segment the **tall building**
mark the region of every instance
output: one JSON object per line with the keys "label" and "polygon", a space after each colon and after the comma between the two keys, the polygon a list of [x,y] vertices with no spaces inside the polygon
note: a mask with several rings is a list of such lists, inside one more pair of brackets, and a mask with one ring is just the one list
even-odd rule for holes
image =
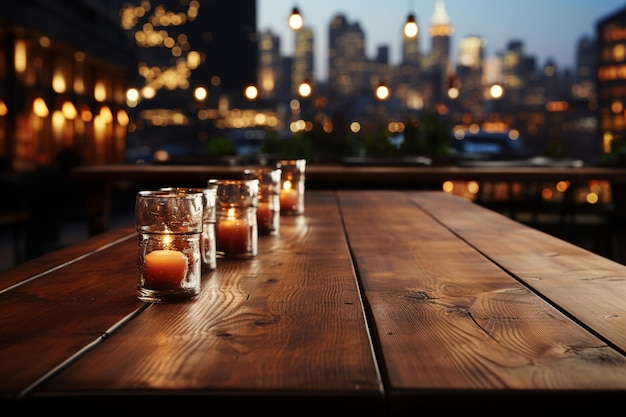
{"label": "tall building", "polygon": [[504,99],[510,106],[517,106],[523,103],[525,90],[527,83],[535,69],[535,58],[526,56],[524,50],[524,44],[522,40],[512,40],[507,43],[507,48],[502,55],[502,64],[503,84],[505,91]]}
{"label": "tall building", "polygon": [[[170,156],[207,153],[209,140],[223,129],[239,126],[249,118],[236,115],[233,110],[249,105],[243,94],[247,85],[256,85],[259,49],[256,24],[256,0],[240,0],[236,2],[225,0],[214,0],[182,2],[178,0],[161,0],[157,3],[144,0],[125,1],[121,15],[123,26],[136,40],[140,62],[137,71],[136,87],[142,94],[135,111],[135,121],[130,130],[133,149],[149,149],[151,153],[164,148]],[[203,99],[196,96],[197,89],[205,89],[208,93]]]}
{"label": "tall building", "polygon": [[[256,39],[256,0],[240,0],[235,4],[226,0],[211,0],[200,2],[181,2],[177,0],[164,0],[157,4],[152,4],[148,1],[134,0],[132,4],[127,2],[122,15],[124,28],[132,34],[137,43],[139,58],[153,71],[146,71],[140,67],[139,72],[141,76],[139,82],[165,92],[187,92],[191,97],[194,84],[206,84],[213,78],[212,85],[235,96],[241,96],[244,86],[256,82],[258,47]],[[137,13],[137,9],[142,9],[142,13]],[[170,96],[164,100],[170,100],[174,98]]]}
{"label": "tall building", "polygon": [[331,96],[345,96],[356,95],[368,87],[366,76],[366,66],[365,35],[358,22],[349,23],[344,15],[338,14],[331,21],[329,28],[328,62],[329,86],[329,92]]}
{"label": "tall building", "polygon": [[[204,0],[199,2],[200,6],[197,18],[180,29],[180,34],[187,36],[192,48],[201,52],[205,59],[200,67],[192,73],[192,82],[204,82],[214,76],[218,76],[221,80],[220,85],[221,89],[234,97],[243,98],[242,92],[245,86],[256,82],[258,46],[256,20],[256,0],[239,0],[235,2],[228,0]],[[175,10],[175,4],[187,3],[179,0],[159,0],[160,3],[171,4]],[[173,31],[175,36],[179,35],[178,31]]]}
{"label": "tall building", "polygon": [[10,171],[22,172],[35,171],[41,166],[51,166],[58,162],[60,153],[69,148],[88,164],[118,163],[124,160],[128,115],[125,100],[125,94],[136,65],[133,44],[119,25],[119,1],[99,2],[80,0],[64,3],[63,7],[41,0],[5,2],[0,10],[0,106],[0,157]]}
{"label": "tall building", "polygon": [[578,82],[594,80],[596,71],[596,43],[594,38],[587,36],[583,36],[578,40],[576,51],[576,81]]}
{"label": "tall building", "polygon": [[462,107],[470,111],[478,117],[481,117],[483,97],[484,97],[483,84],[483,73],[484,59],[485,39],[479,36],[469,36],[462,38],[459,44],[459,52],[457,61],[456,80],[456,86],[459,90],[459,100]]}
{"label": "tall building", "polygon": [[297,96],[299,86],[305,82],[314,85],[314,34],[312,29],[305,26],[295,32],[295,46],[293,68],[291,76],[292,80],[292,93]]}
{"label": "tall building", "polygon": [[460,40],[459,49],[457,63],[458,66],[474,69],[480,69],[483,64],[485,44],[485,39],[479,36],[468,36]]}
{"label": "tall building", "polygon": [[281,82],[284,78],[282,71],[280,48],[280,38],[269,29],[260,34],[259,49],[258,80],[259,94],[261,98],[270,99],[277,97]]}
{"label": "tall building", "polygon": [[596,69],[597,65],[596,60],[596,40],[588,36],[582,36],[578,42],[576,52],[576,65],[572,90],[572,94],[575,98],[580,99],[595,100],[596,93],[595,84]]}
{"label": "tall building", "polygon": [[544,101],[557,100],[564,97],[566,92],[562,88],[561,79],[556,63],[552,59],[548,59],[543,68],[542,81],[544,92]]}
{"label": "tall building", "polygon": [[393,85],[394,96],[399,99],[403,106],[412,110],[420,110],[423,106],[423,99],[421,90],[422,82],[422,55],[419,47],[421,31],[417,17],[411,13],[410,17],[414,18],[417,26],[417,33],[413,36],[409,37],[402,26],[402,36],[401,40],[402,52],[401,61],[395,72],[395,79]]}
{"label": "tall building", "polygon": [[451,37],[453,34],[453,28],[446,10],[443,0],[437,0],[435,4],[435,10],[431,20],[430,32],[431,38],[430,65],[430,71],[433,83],[434,98],[439,101],[446,92],[447,88],[446,80],[451,71],[450,50]]}
{"label": "tall building", "polygon": [[598,66],[597,71],[598,93],[598,105],[599,127],[602,144],[602,152],[609,153],[614,145],[621,144],[623,149],[626,149],[625,143],[626,139],[626,8],[623,8],[597,22],[596,29],[596,34],[598,45]]}

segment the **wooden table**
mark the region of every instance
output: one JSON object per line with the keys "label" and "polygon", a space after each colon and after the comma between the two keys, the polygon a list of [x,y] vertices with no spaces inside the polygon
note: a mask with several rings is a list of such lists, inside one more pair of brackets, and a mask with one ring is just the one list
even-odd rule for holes
{"label": "wooden table", "polygon": [[83,243],[48,254],[0,274],[0,409],[63,411],[67,415],[108,415],[142,407],[147,414],[162,415],[178,410],[212,413],[222,409],[231,415],[256,414],[278,416],[410,416],[426,413],[441,415],[531,415],[554,409],[560,415],[576,412],[608,413],[626,402],[626,267],[533,229],[462,198],[438,191],[307,190],[304,215],[281,217],[280,236],[260,236],[258,256],[251,260],[219,260],[217,270],[203,274],[201,295],[194,301],[172,304],[145,304],[136,299],[135,280],[137,241],[133,228],[114,229],[90,238]]}
{"label": "wooden table", "polygon": [[[353,166],[310,164],[306,166],[306,183],[308,189],[441,189],[441,184],[445,181],[500,181],[532,183],[570,181],[573,186],[594,180],[626,183],[626,168],[550,166],[414,166],[408,165],[384,166]],[[126,184],[131,183],[146,188],[169,185],[197,187],[206,185],[207,180],[211,178],[230,179],[240,179],[244,169],[252,168],[256,166],[226,165],[163,165],[141,164],[118,164],[112,165],[83,166],[73,169],[72,177],[86,185],[89,232],[92,236],[108,229],[111,206],[111,193],[114,186],[120,183]]]}

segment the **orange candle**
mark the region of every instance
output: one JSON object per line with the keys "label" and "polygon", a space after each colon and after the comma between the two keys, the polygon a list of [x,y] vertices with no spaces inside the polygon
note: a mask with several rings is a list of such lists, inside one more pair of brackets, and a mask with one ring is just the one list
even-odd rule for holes
{"label": "orange candle", "polygon": [[174,250],[155,250],[145,255],[145,287],[152,289],[173,289],[180,288],[182,283],[186,276],[188,267],[188,262],[187,258],[182,252]]}
{"label": "orange candle", "polygon": [[292,187],[291,181],[285,180],[280,195],[280,211],[296,211],[298,208],[298,191]]}
{"label": "orange candle", "polygon": [[265,230],[269,229],[272,225],[272,213],[269,206],[269,203],[264,201],[263,202],[259,201],[257,209],[257,218],[258,228],[261,230]]}
{"label": "orange candle", "polygon": [[250,243],[249,238],[250,226],[247,220],[235,218],[233,214],[231,212],[228,217],[221,219],[217,222],[217,244],[216,246],[218,251],[229,254],[239,254],[246,253],[249,249]]}

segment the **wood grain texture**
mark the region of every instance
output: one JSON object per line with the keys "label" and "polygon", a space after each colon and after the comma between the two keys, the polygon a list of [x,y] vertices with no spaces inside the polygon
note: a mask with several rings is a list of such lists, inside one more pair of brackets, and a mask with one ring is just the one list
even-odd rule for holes
{"label": "wood grain texture", "polygon": [[[218,402],[222,396],[232,402],[232,394],[248,399],[262,395],[291,401],[291,412],[306,412],[307,407],[318,411],[327,406],[315,399],[320,397],[333,398],[340,402],[363,397],[357,408],[368,414],[382,405],[382,388],[372,351],[354,271],[343,232],[335,198],[329,191],[315,195],[303,216],[282,216],[280,236],[260,236],[258,256],[251,260],[218,260],[218,269],[204,276],[200,297],[192,302],[152,306],[110,337],[100,346],[39,387],[34,394],[38,397],[86,391],[105,395],[118,391],[156,392],[166,396],[190,391]],[[244,407],[243,402],[230,407]]]}
{"label": "wood grain texture", "polygon": [[15,266],[9,270],[0,272],[0,293],[1,293],[21,283],[26,282],[40,276],[45,276],[50,270],[75,261],[84,256],[88,256],[91,252],[101,250],[111,243],[119,239],[127,238],[135,233],[133,227],[125,227],[114,230],[107,231],[95,236],[89,238],[75,245],[63,248],[53,252],[48,253],[24,263]]}
{"label": "wood grain texture", "polygon": [[118,229],[26,263],[0,274],[0,409],[24,413],[41,409],[65,411],[65,415],[110,415],[135,407],[156,416],[188,409],[214,410],[226,407],[234,416],[254,413],[278,416],[409,416],[427,412],[443,415],[526,415],[557,407],[560,414],[584,411],[598,415],[622,405],[626,394],[626,367],[623,320],[625,267],[528,227],[464,199],[437,191],[307,191],[305,215],[282,216],[279,236],[260,236],[258,256],[248,260],[218,260],[217,270],[203,274],[201,295],[195,300],[173,304],[148,304],[137,301],[135,284],[137,240],[133,229]]}
{"label": "wood grain texture", "polygon": [[605,258],[540,231],[525,226],[505,216],[443,193],[429,194],[413,194],[412,201],[432,213],[435,218],[490,259],[529,287],[540,293],[556,306],[600,335],[605,340],[626,353],[626,266]]}
{"label": "wood grain texture", "polygon": [[[474,224],[475,239],[489,231],[494,214],[473,210],[475,205],[458,197],[442,197],[440,192],[427,193],[365,192],[338,191],[349,243],[355,259],[367,304],[371,312],[390,395],[421,391],[460,392],[494,390],[503,392],[545,390],[626,390],[626,361],[622,355],[585,330],[454,234],[447,225]],[[502,252],[511,250],[502,239],[498,243]],[[498,231],[503,235],[510,233],[512,224]]]}
{"label": "wood grain texture", "polygon": [[[15,276],[3,282],[21,279],[23,284],[7,289],[0,294],[0,391],[5,396],[18,397],[34,383],[90,344],[100,342],[110,332],[111,328],[142,308],[142,303],[136,299],[136,276],[133,268],[136,263],[136,253],[128,250],[137,246],[136,234],[125,230],[120,237],[120,231],[89,240],[83,245],[52,253],[9,271],[2,276]],[[116,243],[109,245],[104,242],[108,239]]]}

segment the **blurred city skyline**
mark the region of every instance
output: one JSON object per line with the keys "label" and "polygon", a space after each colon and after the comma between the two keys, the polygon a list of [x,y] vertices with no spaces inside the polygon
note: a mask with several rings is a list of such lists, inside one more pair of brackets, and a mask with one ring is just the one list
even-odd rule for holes
{"label": "blurred city skyline", "polygon": [[[574,70],[576,62],[576,50],[579,40],[585,36],[595,39],[595,26],[599,20],[625,6],[624,0],[602,0],[594,2],[586,0],[529,0],[522,2],[505,2],[498,0],[444,0],[445,9],[454,30],[451,40],[450,61],[456,66],[459,41],[468,36],[479,36],[486,39],[485,58],[492,57],[505,51],[508,43],[515,40],[522,40],[525,54],[536,58],[538,65],[543,66],[549,60],[555,61],[558,70]],[[367,58],[375,58],[377,47],[385,45],[390,49],[390,64],[397,64],[400,60],[402,36],[401,31],[408,14],[413,12],[420,28],[420,49],[422,54],[430,52],[431,37],[428,32],[434,13],[436,0],[419,1],[345,0],[257,0],[257,31],[270,30],[281,38],[281,55],[293,56],[294,36],[288,25],[287,20],[293,8],[297,7],[303,16],[305,24],[313,30],[315,38],[315,80],[327,81],[328,69],[328,28],[332,18],[338,14],[343,14],[350,23],[359,23],[365,34]]]}

